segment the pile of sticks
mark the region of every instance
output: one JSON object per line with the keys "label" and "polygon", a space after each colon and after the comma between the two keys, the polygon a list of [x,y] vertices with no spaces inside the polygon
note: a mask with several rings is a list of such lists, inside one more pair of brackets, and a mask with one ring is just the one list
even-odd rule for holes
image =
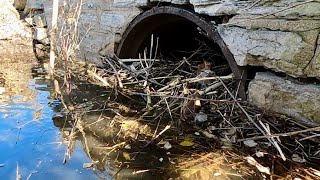
{"label": "pile of sticks", "polygon": [[[291,118],[266,112],[237,99],[238,88],[227,63],[215,63],[222,61],[211,57],[220,58],[215,51],[207,47],[205,43],[199,43],[199,48],[191,52],[187,52],[188,56],[181,59],[175,59],[171,57],[165,57],[157,54],[158,48],[158,43],[153,47],[153,37],[149,51],[145,50],[137,59],[125,59],[102,57],[105,63],[106,67],[103,68],[91,67],[87,70],[88,75],[94,82],[98,82],[102,85],[115,90],[115,94],[121,94],[131,98],[136,98],[138,104],[144,104],[145,108],[140,111],[140,118],[156,121],[160,123],[161,119],[171,119],[172,122],[177,124],[186,123],[193,124],[196,130],[206,137],[220,142],[221,147],[230,144],[237,146],[250,143],[246,146],[241,146],[252,152],[263,151],[268,151],[268,154],[277,154],[269,158],[278,157],[284,161],[288,160],[292,162],[313,164],[320,162],[320,139],[319,135],[320,127],[308,127],[298,123]],[[296,157],[300,158],[298,161]]]}

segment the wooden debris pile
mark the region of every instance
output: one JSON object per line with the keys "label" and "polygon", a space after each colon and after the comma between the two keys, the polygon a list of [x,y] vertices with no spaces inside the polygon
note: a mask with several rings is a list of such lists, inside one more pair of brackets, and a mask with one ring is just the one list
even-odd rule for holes
{"label": "wooden debris pile", "polygon": [[[205,44],[199,42],[199,48],[180,59],[157,55],[157,45],[155,49],[151,46],[149,54],[146,50],[136,59],[103,58],[106,68],[89,67],[87,71],[89,78],[96,83],[114,90],[115,97],[120,94],[135,100],[137,104],[144,107],[138,114],[141,119],[148,120],[153,123],[169,123],[176,126],[187,124],[194,128],[190,131],[198,135],[194,139],[194,143],[187,143],[193,146],[205,147],[209,149],[213,147],[224,148],[233,148],[240,149],[250,155],[245,158],[246,162],[255,167],[263,174],[271,176],[284,175],[292,170],[293,164],[299,166],[303,164],[313,167],[320,163],[320,139],[319,135],[320,127],[308,127],[295,121],[290,118],[265,112],[249,105],[245,102],[237,99],[237,85],[226,61],[212,50],[207,48]],[[313,172],[304,169],[305,173],[296,176],[315,178],[320,178],[317,170],[311,168]],[[176,143],[172,143],[167,146],[174,147]],[[153,58],[152,54],[156,54]]]}

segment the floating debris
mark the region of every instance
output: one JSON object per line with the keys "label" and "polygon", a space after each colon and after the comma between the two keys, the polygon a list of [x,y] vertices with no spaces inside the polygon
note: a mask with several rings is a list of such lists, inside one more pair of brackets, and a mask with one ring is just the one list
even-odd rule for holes
{"label": "floating debris", "polygon": [[164,145],[164,149],[166,149],[167,150],[172,148],[172,145],[168,142],[167,141]]}
{"label": "floating debris", "polygon": [[255,147],[259,144],[252,140],[247,140],[243,142],[244,144],[245,145],[249,147]]}
{"label": "floating debris", "polygon": [[270,169],[269,167],[265,167],[258,163],[253,157],[249,156],[250,157],[246,157],[248,163],[256,167],[261,173],[265,173],[269,175],[270,175]]}

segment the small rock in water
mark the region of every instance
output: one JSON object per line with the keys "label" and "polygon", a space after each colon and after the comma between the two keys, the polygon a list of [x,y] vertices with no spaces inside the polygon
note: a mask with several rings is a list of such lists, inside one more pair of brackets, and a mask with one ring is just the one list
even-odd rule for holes
{"label": "small rock in water", "polygon": [[84,163],[83,166],[83,168],[89,168],[93,167],[94,163]]}
{"label": "small rock in water", "polygon": [[131,146],[128,144],[123,148],[127,149],[131,149]]}
{"label": "small rock in water", "polygon": [[248,140],[244,141],[244,144],[249,147],[256,147],[258,145],[255,141],[251,140]]}
{"label": "small rock in water", "polygon": [[165,149],[167,150],[172,148],[172,145],[168,142],[166,142],[164,146]]}
{"label": "small rock in water", "polygon": [[0,87],[0,95],[4,93],[5,92],[5,88],[4,87]]}
{"label": "small rock in water", "polygon": [[265,153],[260,151],[258,152],[256,152],[256,156],[259,157],[264,157],[264,155]]}
{"label": "small rock in water", "polygon": [[305,163],[307,161],[302,157],[301,157],[297,154],[293,154],[292,156],[292,160],[295,162],[301,163]]}
{"label": "small rock in water", "polygon": [[207,115],[202,112],[198,113],[197,113],[195,117],[195,121],[198,122],[203,122],[207,121],[208,118]]}

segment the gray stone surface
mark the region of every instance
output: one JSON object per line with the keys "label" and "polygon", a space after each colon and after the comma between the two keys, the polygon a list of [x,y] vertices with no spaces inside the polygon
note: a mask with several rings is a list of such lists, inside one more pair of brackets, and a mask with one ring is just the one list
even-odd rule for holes
{"label": "gray stone surface", "polygon": [[[305,38],[297,33],[293,32],[261,30],[254,30],[220,25],[217,29],[237,61],[238,65],[243,66],[247,65],[264,66],[273,70],[283,72],[295,77],[309,75],[304,73],[304,69],[308,64],[314,55],[315,43],[306,42]],[[312,41],[314,41],[318,35],[319,31],[311,31],[306,35],[313,36]]]}
{"label": "gray stone surface", "polygon": [[37,28],[39,27],[35,28],[34,27],[33,39],[39,40],[39,41],[47,38],[48,37],[47,30],[46,28],[41,27]]}
{"label": "gray stone surface", "polygon": [[16,9],[13,6],[13,1],[4,0],[0,0],[0,5],[1,3],[0,10],[1,13],[0,18],[0,39],[11,39],[17,37],[27,38],[31,38],[32,36],[30,28],[26,28],[20,19],[20,16]]}
{"label": "gray stone surface", "polygon": [[[189,0],[160,0],[162,2],[166,2],[174,4],[180,4],[180,5],[184,4],[188,4],[189,2]],[[150,2],[159,2],[159,0],[154,0],[150,0]]]}
{"label": "gray stone surface", "polygon": [[250,82],[249,87],[249,102],[261,108],[271,111],[287,115],[295,118],[305,123],[311,123],[313,122],[320,123],[320,113],[319,109],[320,105],[320,85],[306,84],[298,84],[286,79],[279,77],[274,74],[270,73],[257,73],[254,80]]}
{"label": "gray stone surface", "polygon": [[319,79],[320,79],[319,75],[320,73],[320,34],[319,34],[317,43],[314,56],[313,57],[310,62],[306,68],[304,72],[306,73],[304,74],[308,74],[309,77],[315,77]]}
{"label": "gray stone surface", "polygon": [[148,4],[148,0],[113,0],[113,6],[115,7],[122,8],[120,7],[124,8],[133,7],[142,6],[146,6]]}
{"label": "gray stone surface", "polygon": [[275,71],[284,72],[289,75],[295,77],[315,77],[320,78],[319,66],[320,67],[319,57],[316,53],[317,45],[317,37],[319,36],[320,26],[319,16],[320,10],[320,2],[298,1],[294,1],[278,0],[280,1],[261,2],[252,6],[252,4],[247,7],[237,11],[237,15],[230,19],[228,23],[219,25],[219,32],[235,57],[238,64],[242,66],[248,65],[261,66],[271,69]]}
{"label": "gray stone surface", "polygon": [[307,17],[311,17],[320,16],[320,2],[317,0],[313,1],[289,0],[279,0],[275,1],[259,1],[261,2],[252,7],[243,9],[240,13],[242,14],[261,15],[265,15],[269,14],[273,16],[281,18],[282,17],[289,17],[293,19],[305,16]]}
{"label": "gray stone surface", "polygon": [[20,20],[20,16],[16,9],[13,6],[13,0],[0,0],[0,44],[0,60],[2,61],[11,59],[20,60],[24,60],[28,57],[32,57],[33,53],[32,48],[32,34],[30,29]]}
{"label": "gray stone surface", "polygon": [[247,2],[245,1],[233,0],[190,0],[190,3],[194,5],[195,11],[198,13],[207,15],[211,16],[228,15],[232,15],[237,14],[237,12],[247,5]]}
{"label": "gray stone surface", "polygon": [[14,0],[14,7],[19,10],[23,10],[25,8],[27,1],[28,0]]}

